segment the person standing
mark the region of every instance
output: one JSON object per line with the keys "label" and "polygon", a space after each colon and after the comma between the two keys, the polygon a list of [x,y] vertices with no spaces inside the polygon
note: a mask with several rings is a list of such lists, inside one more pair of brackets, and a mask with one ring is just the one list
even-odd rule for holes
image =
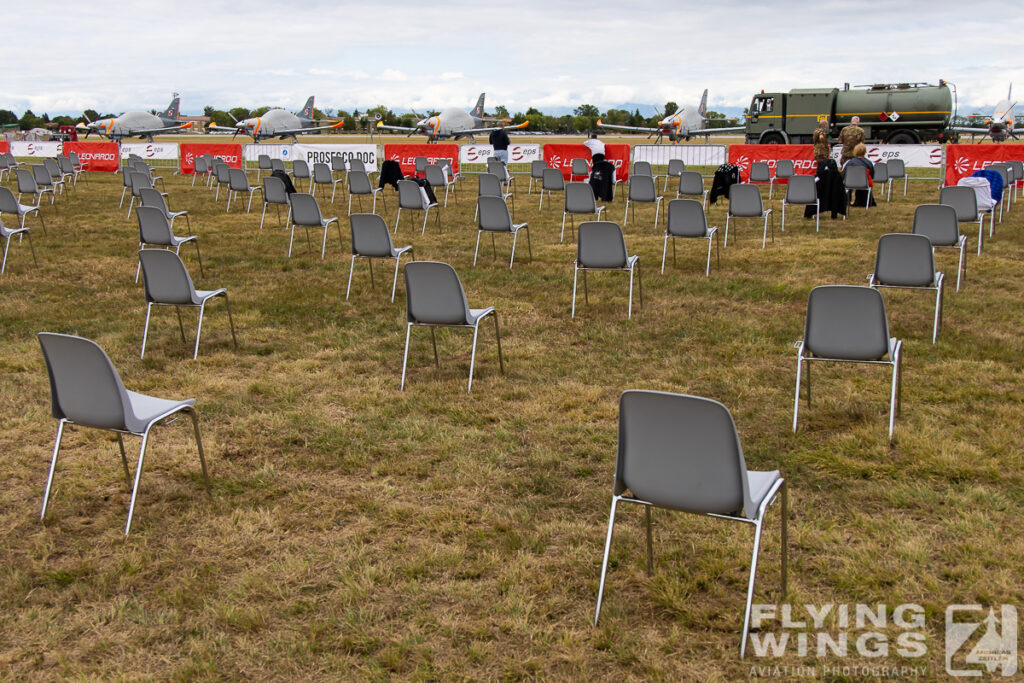
{"label": "person standing", "polygon": [[598,139],[598,135],[596,132],[592,132],[589,139],[583,143],[591,152],[593,162],[603,161],[605,158],[605,145],[602,141]]}
{"label": "person standing", "polygon": [[841,153],[840,166],[844,166],[847,161],[855,157],[854,151],[858,144],[864,143],[865,139],[865,135],[863,129],[859,126],[860,120],[860,116],[853,116],[849,125],[845,126],[841,131],[839,135],[839,140],[843,145]]}
{"label": "person standing", "polygon": [[826,117],[819,121],[819,126],[815,130],[813,134],[814,156],[816,162],[821,162],[830,157],[830,143],[828,133],[828,121]]}
{"label": "person standing", "polygon": [[489,144],[494,148],[493,156],[501,161],[507,168],[508,162],[508,149],[510,145],[510,139],[507,133],[504,129],[504,122],[499,122],[497,128],[490,133],[489,138]]}

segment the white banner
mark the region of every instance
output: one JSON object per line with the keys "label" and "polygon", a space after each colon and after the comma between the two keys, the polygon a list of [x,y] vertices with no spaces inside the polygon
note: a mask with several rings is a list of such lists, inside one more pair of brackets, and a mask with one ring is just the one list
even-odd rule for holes
{"label": "white banner", "polygon": [[[536,160],[542,159],[541,148],[539,144],[532,143],[528,144],[510,144],[509,149],[509,163],[518,163],[529,164]],[[470,144],[460,146],[460,164],[479,164],[486,163],[486,159],[493,155],[493,147],[489,144]]]}
{"label": "white banner", "polygon": [[[880,144],[878,145],[868,145],[866,157],[874,163],[891,159],[902,159],[906,168],[942,168],[944,159],[943,146],[934,144],[914,144],[892,145]],[[832,158],[838,162],[842,148],[839,144],[832,147]]]}
{"label": "white banner", "polygon": [[12,141],[10,144],[10,153],[16,157],[56,157],[62,155],[62,142],[56,141]]}
{"label": "white banner", "polygon": [[718,166],[727,162],[727,146],[723,145],[634,145],[632,152],[632,162],[645,161],[658,166],[667,166],[670,159],[681,159],[687,166]]}
{"label": "white banner", "polygon": [[268,155],[271,159],[279,159],[286,162],[290,162],[294,155],[292,144],[278,144],[254,143],[244,145],[243,152],[244,160],[248,162],[257,162],[260,155],[264,154]]}
{"label": "white banner", "polygon": [[376,145],[370,144],[309,144],[301,143],[292,145],[294,158],[305,160],[310,167],[315,163],[324,163],[331,165],[333,157],[340,157],[347,163],[349,159],[357,159],[363,161],[367,171],[375,171],[378,167],[378,149]]}
{"label": "white banner", "polygon": [[154,143],[138,142],[128,143],[122,142],[120,145],[120,154],[122,159],[126,158],[131,154],[135,154],[145,159],[152,159],[175,160],[179,159],[179,152],[178,143]]}

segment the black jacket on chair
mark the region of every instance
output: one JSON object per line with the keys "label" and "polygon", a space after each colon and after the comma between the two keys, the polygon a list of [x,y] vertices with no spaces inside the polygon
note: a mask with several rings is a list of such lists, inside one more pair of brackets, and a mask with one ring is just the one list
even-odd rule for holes
{"label": "black jacket on chair", "polygon": [[711,189],[709,195],[709,201],[713,204],[717,203],[717,197],[722,196],[728,198],[729,188],[740,181],[739,173],[739,169],[735,164],[727,163],[719,166],[714,175]]}

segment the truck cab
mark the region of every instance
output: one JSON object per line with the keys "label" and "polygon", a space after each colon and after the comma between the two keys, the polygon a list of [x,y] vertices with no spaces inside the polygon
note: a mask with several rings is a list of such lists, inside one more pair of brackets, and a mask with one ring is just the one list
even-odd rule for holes
{"label": "truck cab", "polygon": [[757,93],[752,100],[746,133],[746,143],[775,144],[791,143],[798,144],[811,144],[813,132],[822,118],[833,119],[833,106],[839,89],[795,89],[788,93]]}

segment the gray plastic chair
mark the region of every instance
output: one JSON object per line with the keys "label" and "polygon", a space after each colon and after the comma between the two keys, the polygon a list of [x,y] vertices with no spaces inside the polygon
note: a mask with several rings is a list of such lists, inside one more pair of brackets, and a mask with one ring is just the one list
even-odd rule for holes
{"label": "gray plastic chair", "polygon": [[164,194],[154,188],[148,188],[144,187],[139,190],[140,202],[142,206],[151,206],[160,209],[168,220],[172,229],[175,218],[185,216],[187,227],[189,234],[192,234],[189,215],[187,210],[177,211],[169,211]]}
{"label": "gray plastic chair", "polygon": [[769,223],[771,221],[772,237],[774,243],[774,223],[771,209],[764,209],[759,188],[753,185],[744,183],[738,183],[730,186],[729,191],[729,203],[725,230],[724,245],[728,245],[730,218],[763,218],[763,232],[762,249],[766,248]]}
{"label": "gray plastic chair", "polygon": [[918,205],[915,211],[912,233],[926,236],[930,241],[933,248],[954,249],[959,251],[958,273],[957,278],[956,291],[960,291],[961,275],[966,279],[966,261],[965,257],[967,237],[960,233],[955,209],[951,206],[938,204]]}
{"label": "gray plastic chair", "polygon": [[407,302],[407,328],[400,389],[404,389],[411,331],[414,326],[430,326],[436,367],[440,367],[433,327],[466,327],[474,329],[467,393],[471,393],[480,320],[493,313],[500,368],[503,375],[504,369],[497,312],[494,306],[481,309],[470,309],[459,276],[449,264],[431,261],[413,261],[404,267]]}
{"label": "gray plastic chair", "polygon": [[781,500],[781,596],[787,593],[788,498],[786,483],[778,471],[748,471],[734,421],[728,409],[717,401],[696,396],[652,391],[628,390],[620,396],[618,449],[612,499],[601,570],[594,625],[598,624],[606,579],[617,507],[621,501],[645,506],[647,534],[647,568],[649,576],[653,571],[653,549],[650,521],[653,507],[692,513],[754,525],[754,536],[741,636],[740,657],[745,657],[760,546],[766,510],[777,500]]}
{"label": "gray plastic chair", "polygon": [[1008,190],[1010,189],[1012,172],[1009,167],[1005,162],[995,162],[990,164],[985,169],[996,172],[1000,175],[1003,185],[1003,190],[1000,198],[998,220],[1002,223],[1004,207],[1009,208],[1009,200],[1010,194]]}
{"label": "gray plastic chair", "polygon": [[[349,190],[348,213],[352,216],[351,209],[352,197],[355,195],[358,199],[360,212],[362,211],[361,198],[368,195],[372,197],[372,206],[371,213],[375,213],[375,207],[378,193],[382,192],[382,188],[375,188],[371,185],[368,174],[364,171],[353,169],[347,173]],[[384,205],[384,209],[386,212],[386,199],[384,195],[380,195]]]}
{"label": "gray plastic chair", "polygon": [[757,183],[769,183],[769,199],[771,199],[773,192],[774,180],[768,162],[756,161],[751,164],[748,183],[752,184]]}
{"label": "gray plastic chair", "polygon": [[35,182],[40,191],[44,193],[49,192],[51,195],[51,204],[54,204],[58,188],[63,192],[63,182],[58,179],[55,182],[44,164],[32,164],[31,169],[32,175]]}
{"label": "gray plastic chair", "polygon": [[700,197],[705,211],[707,210],[707,199],[709,191],[704,188],[703,178],[698,171],[683,171],[679,174],[679,183],[676,195],[677,199],[682,198],[687,196]]}
{"label": "gray plastic chair", "polygon": [[797,432],[799,400],[803,366],[807,362],[807,402],[811,402],[810,361],[820,361],[878,364],[892,366],[892,382],[889,417],[889,439],[893,437],[895,415],[900,411],[900,380],[902,356],[902,341],[890,336],[884,302],[880,293],[873,288],[842,285],[817,286],[810,292],[805,323],[804,339],[796,343],[798,358],[793,423],[793,432]]}
{"label": "gray plastic chair", "polygon": [[500,160],[495,157],[488,157],[486,160],[487,173],[492,174],[499,178],[503,187],[507,187],[511,195],[512,190],[512,184],[515,178],[509,172],[507,166]]}
{"label": "gray plastic chair", "polygon": [[247,205],[247,213],[251,213],[251,203],[255,192],[262,192],[262,186],[250,186],[247,175],[243,169],[230,169],[228,198],[226,208],[226,212],[230,212],[230,205],[233,198],[236,194],[243,193],[250,195]]}
{"label": "gray plastic chair", "polygon": [[805,175],[794,175],[789,177],[785,194],[781,203],[781,231],[785,232],[786,209],[787,205],[815,206],[815,222],[816,232],[820,231],[820,205],[817,190],[815,176]]}
{"label": "gray plastic chair", "polygon": [[[427,181],[435,192],[435,195],[440,192],[440,188],[444,187],[444,206],[447,207],[448,192],[450,188],[454,190],[454,184],[448,182],[448,177],[444,169],[439,164],[428,164],[425,169],[425,176]],[[457,194],[453,192],[456,202],[457,204]]]}
{"label": "gray plastic chair", "polygon": [[[77,152],[72,151],[68,153],[68,157],[75,171],[79,173],[83,173],[88,170],[89,164],[90,163],[81,161]],[[87,182],[89,176],[85,176]]]}
{"label": "gray plastic chair", "polygon": [[205,306],[210,299],[221,297],[225,299],[234,345],[237,350],[237,341],[226,288],[221,288],[214,290],[196,290],[186,269],[179,256],[167,250],[149,250],[140,250],[139,257],[144,278],[147,309],[140,358],[144,357],[151,311],[154,305],[174,306],[178,315],[179,329],[184,343],[185,337],[180,312],[181,307],[199,307],[198,322],[193,358],[197,358]]}
{"label": "gray plastic chair", "polygon": [[313,179],[308,165],[306,161],[299,159],[295,159],[292,163],[292,176],[295,182],[297,188],[300,180],[309,180],[309,186],[308,193],[312,195],[313,185]]}
{"label": "gray plastic chair", "polygon": [[143,159],[136,157],[134,166],[135,166],[136,171],[144,173],[154,187],[155,187],[159,181],[161,191],[166,191],[165,183],[162,176],[154,176],[152,173],[152,169]]}
{"label": "gray plastic chair", "polygon": [[78,176],[84,171],[76,168],[69,157],[63,156],[59,156],[55,158],[58,165],[63,176],[71,179],[72,186],[76,187]]}
{"label": "gray plastic chair", "polygon": [[[860,190],[867,192],[867,197],[865,209],[869,210],[873,195],[872,185],[869,179],[867,169],[863,166],[850,164],[846,168],[842,174],[843,176],[844,186],[848,193]],[[852,199],[848,204],[852,207]],[[846,213],[842,218],[846,219]]]}
{"label": "gray plastic chair", "polygon": [[545,192],[550,196],[551,192],[565,192],[565,181],[561,169],[545,168],[542,175],[542,181],[540,194],[539,209],[542,209]]}
{"label": "gray plastic chair", "polygon": [[909,179],[905,167],[905,162],[901,159],[888,159],[885,163],[890,184],[894,181],[902,178],[904,181],[904,197],[907,193],[908,183]]}
{"label": "gray plastic chair", "polygon": [[[347,163],[347,168],[346,172],[349,173],[353,171],[357,171],[369,174],[367,170],[363,161],[359,159],[354,158],[350,158]],[[376,172],[375,168],[372,172]]]}
{"label": "gray plastic chair", "polygon": [[193,177],[192,186],[194,186],[197,178],[205,175],[204,182],[208,183],[211,168],[205,156],[199,156],[194,159],[193,166]]}
{"label": "gray plastic chair", "polygon": [[[15,197],[13,192],[8,188],[0,186],[0,216],[5,214],[18,216],[19,229],[25,228],[25,221],[27,216],[31,213],[35,213],[39,219],[45,235],[46,233],[45,223],[38,205],[22,205]],[[23,169],[16,169],[20,172]],[[37,195],[37,199],[42,195]]]}
{"label": "gray plastic chair", "polygon": [[[196,236],[179,237],[174,234],[164,212],[155,207],[140,206],[136,211],[140,234],[139,250],[143,250],[146,246],[164,249],[174,249],[175,254],[179,253],[181,245],[191,241],[195,245],[200,267],[201,275],[205,276],[203,269],[200,250]],[[139,266],[134,279],[137,283],[139,275]]]}
{"label": "gray plastic chair", "polygon": [[870,288],[895,288],[933,290],[936,292],[935,314],[933,326],[932,344],[936,343],[942,319],[942,310],[944,274],[935,270],[932,245],[927,236],[902,233],[889,233],[881,236],[877,247],[875,269],[868,277]]}
{"label": "gray plastic chair", "polygon": [[662,177],[660,174],[655,174],[650,163],[646,161],[636,161],[635,160],[631,177],[642,176],[647,176],[653,178],[656,184],[657,178]]}
{"label": "gray plastic chair", "polygon": [[708,243],[706,271],[706,278],[710,273],[710,266],[712,239],[714,239],[718,258],[718,265],[720,269],[720,254],[717,227],[708,227],[705,212],[700,202],[689,199],[675,199],[668,202],[666,231],[663,247],[663,255],[660,273],[664,272],[668,240],[672,237],[673,251],[673,266],[676,262],[676,238],[699,239],[706,239]]}
{"label": "gray plastic chair", "polygon": [[[425,234],[425,230],[430,209],[439,207],[437,203],[427,203],[419,185],[411,180],[401,180],[397,182],[399,196],[398,209],[394,231],[396,235],[402,210],[417,211],[424,211],[424,216],[421,234]],[[441,233],[440,212],[438,209],[435,213],[438,230]],[[410,225],[413,225],[413,219],[410,213]]]}
{"label": "gray plastic chair", "polygon": [[66,195],[69,199],[71,187],[67,183],[72,174],[66,174],[61,170],[59,165],[55,158],[45,158],[43,161],[43,166],[46,171],[55,190],[59,190],[61,194]]}
{"label": "gray plastic chair", "polygon": [[[977,197],[973,188],[964,186],[945,186],[940,191],[939,203],[953,207],[956,212],[958,223],[966,223],[978,222],[978,255],[982,253],[984,235],[983,231],[985,216],[978,208]],[[994,216],[994,212],[990,212],[990,216]]]}
{"label": "gray plastic chair", "polygon": [[535,179],[542,185],[544,170],[550,168],[545,160],[534,160],[531,162],[530,181],[528,189],[528,194],[532,194],[532,186]]}
{"label": "gray plastic chair", "polygon": [[339,244],[343,250],[343,240],[339,221],[337,217],[324,219],[317,203],[312,194],[295,193],[290,195],[290,224],[291,230],[288,253],[289,258],[291,254],[294,236],[295,226],[301,226],[305,228],[307,239],[307,244],[311,252],[311,244],[309,236],[309,227],[323,229],[323,236],[321,257],[324,261],[327,236],[329,226],[332,222],[336,224],[339,236]]}
{"label": "gray plastic chair", "polygon": [[395,259],[395,268],[391,298],[394,302],[401,255],[409,250],[413,261],[415,257],[412,246],[395,248],[383,217],[373,214],[358,213],[349,215],[352,241],[352,255],[346,295],[348,301],[356,258],[365,258],[369,263],[371,286],[375,290],[372,262],[374,258]]}
{"label": "gray plastic chair", "polygon": [[271,159],[271,172],[278,170],[287,173],[287,170],[283,160],[274,158],[276,159]]}
{"label": "gray plastic chair", "polygon": [[272,171],[271,158],[268,154],[259,154],[257,161],[257,178],[259,179],[264,171],[268,174]]}
{"label": "gray plastic chair", "polygon": [[570,176],[569,181],[573,182],[577,176],[580,176],[584,182],[590,177],[590,165],[586,159],[579,158],[571,159],[570,166]]}
{"label": "gray plastic chair", "polygon": [[638,263],[638,255],[628,255],[621,228],[613,222],[603,221],[582,222],[579,227],[577,257],[574,266],[573,296],[571,318],[575,315],[577,280],[579,271],[583,271],[585,302],[589,304],[587,284],[587,270],[607,270],[629,272],[629,292],[627,317],[631,319],[631,310],[633,294],[633,275],[635,270],[637,274],[641,309],[643,304],[642,293],[642,283]]}
{"label": "gray plastic chair", "polygon": [[485,232],[490,232],[492,241],[492,253],[496,259],[496,250],[494,242],[494,233],[506,233],[512,235],[513,239],[509,268],[512,269],[518,234],[519,230],[526,230],[530,259],[532,263],[532,247],[527,223],[514,224],[508,206],[501,197],[489,196],[480,196],[478,200],[478,235],[475,248],[473,265],[476,265],[479,248],[480,237]]}
{"label": "gray plastic chair", "polygon": [[18,190],[16,201],[20,206],[20,199],[23,194],[30,194],[34,196],[36,200],[36,205],[22,205],[39,212],[43,195],[50,194],[51,198],[51,204],[57,213],[57,208],[54,202],[55,197],[51,188],[41,187],[36,183],[33,171],[19,167],[16,171]]}
{"label": "gray plastic chair", "polygon": [[6,173],[9,179],[11,176],[11,170],[16,167],[12,165],[7,153],[0,153],[0,181],[1,183]]}
{"label": "gray plastic chair", "polygon": [[217,164],[224,163],[222,159],[215,158],[211,153],[201,155],[201,158],[205,158],[206,168],[207,168],[205,181],[207,188],[211,188],[216,179],[215,172]]}
{"label": "gray plastic chair", "polygon": [[[491,196],[499,197],[504,201],[508,201],[509,197],[513,199],[513,204],[512,211],[514,217],[514,198],[511,192],[505,192],[499,176],[491,173],[482,173],[477,176],[478,182],[478,197]],[[479,202],[474,214],[474,221],[478,219]]]}
{"label": "gray plastic chair", "polygon": [[[786,180],[788,183],[788,180],[796,175],[795,166],[793,160],[785,159],[776,160],[775,174],[774,179],[779,181]],[[773,183],[770,187],[769,199],[772,199]]]}
{"label": "gray plastic chair", "polygon": [[[326,199],[326,186],[331,184],[332,188],[331,203],[334,203],[337,185],[339,183],[344,183],[344,178],[335,179],[331,167],[321,161],[313,164],[312,172],[313,180],[313,188],[319,186],[322,191],[322,198]],[[310,192],[315,195],[315,188]]]}
{"label": "gray plastic chair", "polygon": [[[5,272],[6,264],[11,238],[17,235],[20,241],[22,235],[28,237],[34,263],[38,268],[38,264],[31,238],[31,234],[28,227],[21,227],[10,229],[6,228],[0,221],[0,238],[4,238],[5,244],[3,254],[3,260],[0,266],[0,276]],[[5,190],[8,188],[1,188]]]}
{"label": "gray plastic chair", "polygon": [[668,159],[668,168],[665,177],[663,192],[667,192],[669,178],[679,178],[682,173],[686,171],[686,163],[681,159]]}
{"label": "gray plastic chair", "polygon": [[1013,201],[1016,202],[1018,194],[1017,190],[1020,183],[1024,178],[1024,161],[1018,160],[1011,160],[1007,162],[1013,169],[1014,174],[1013,191]]}
{"label": "gray plastic chair", "polygon": [[[133,487],[124,535],[130,531],[151,428],[173,422],[179,413],[186,413],[192,421],[206,490],[209,496],[209,481],[194,399],[168,400],[126,390],[119,375],[106,354],[95,342],[76,336],[45,332],[40,332],[38,336],[47,368],[51,392],[51,410],[53,417],[59,420],[56,439],[44,494],[40,519],[45,517],[65,425],[77,425],[113,431],[117,436],[126,482]],[[132,485],[123,442],[123,433],[142,437],[139,456]]]}
{"label": "gray plastic chair", "polygon": [[130,202],[128,211],[126,215],[126,220],[129,219],[137,198],[141,204],[142,191],[146,189],[155,189],[148,175],[142,172],[134,170],[126,169],[125,174],[128,179],[130,195]]}
{"label": "gray plastic chair", "polygon": [[888,167],[887,163],[878,163],[874,164],[872,178],[874,186],[883,186],[883,189],[877,194],[880,196],[884,194],[887,202],[891,200],[891,185],[889,181]]}
{"label": "gray plastic chair", "polygon": [[569,215],[571,228],[575,236],[574,215],[591,215],[596,216],[596,220],[600,221],[604,206],[597,206],[593,189],[589,183],[579,182],[570,182],[565,187],[565,205],[563,213],[560,243],[564,240],[565,217]]}
{"label": "gray plastic chair", "polygon": [[213,168],[213,176],[216,183],[215,201],[219,201],[219,193],[220,187],[224,186],[228,195],[228,203],[230,200],[230,194],[231,168],[228,164],[220,160],[215,160]]}
{"label": "gray plastic chair", "polygon": [[423,156],[418,156],[414,158],[415,177],[425,177],[425,169],[429,162],[427,158]]}
{"label": "gray plastic chair", "polygon": [[265,215],[268,205],[273,204],[276,208],[279,225],[281,224],[280,209],[282,205],[288,207],[286,221],[286,225],[290,220],[290,200],[283,181],[279,178],[270,175],[263,177],[263,207],[261,215],[260,231],[264,225]]}
{"label": "gray plastic chair", "polygon": [[656,207],[656,212],[654,222],[654,227],[657,228],[660,211],[660,204],[663,197],[656,194],[656,188],[653,176],[641,175],[637,176],[635,175],[630,177],[623,221],[626,225],[629,214],[630,203],[634,202],[633,213],[633,219],[635,223],[635,203],[654,203]]}

